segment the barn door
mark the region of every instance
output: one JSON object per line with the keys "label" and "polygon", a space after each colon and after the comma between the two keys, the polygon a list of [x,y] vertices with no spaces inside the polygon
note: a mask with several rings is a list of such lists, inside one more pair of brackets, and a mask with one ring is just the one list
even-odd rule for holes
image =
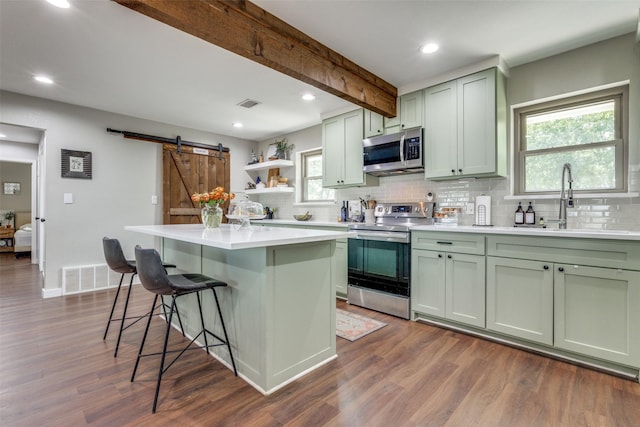
{"label": "barn door", "polygon": [[[201,193],[212,189],[218,186],[223,186],[227,192],[230,186],[230,152],[222,152],[222,159],[218,150],[208,150],[197,148],[187,146],[181,146],[181,153],[177,153],[177,146],[170,144],[163,144],[163,224],[178,224],[201,223],[200,212],[200,207],[191,201],[190,196],[196,192]],[[226,211],[228,201],[222,208]]]}

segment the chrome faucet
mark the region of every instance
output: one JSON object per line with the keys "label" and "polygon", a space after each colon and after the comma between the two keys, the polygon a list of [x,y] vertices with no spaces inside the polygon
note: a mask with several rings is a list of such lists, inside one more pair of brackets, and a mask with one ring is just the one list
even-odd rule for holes
{"label": "chrome faucet", "polygon": [[[575,206],[573,197],[571,165],[569,163],[565,163],[562,168],[561,188],[560,197],[559,219],[558,222],[560,229],[567,229],[567,208],[572,208]],[[568,173],[568,188],[565,194],[565,174]]]}

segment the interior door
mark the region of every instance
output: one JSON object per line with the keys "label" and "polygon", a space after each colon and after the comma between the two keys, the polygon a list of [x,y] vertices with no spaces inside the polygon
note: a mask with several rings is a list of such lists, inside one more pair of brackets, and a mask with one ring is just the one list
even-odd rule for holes
{"label": "interior door", "polygon": [[[163,144],[163,224],[178,224],[201,223],[200,207],[192,202],[190,197],[192,193],[209,191],[218,186],[223,186],[227,192],[230,187],[230,153],[226,152],[221,153],[217,150],[197,148],[182,146],[179,154],[176,146],[171,144]],[[226,210],[228,203],[220,207]]]}

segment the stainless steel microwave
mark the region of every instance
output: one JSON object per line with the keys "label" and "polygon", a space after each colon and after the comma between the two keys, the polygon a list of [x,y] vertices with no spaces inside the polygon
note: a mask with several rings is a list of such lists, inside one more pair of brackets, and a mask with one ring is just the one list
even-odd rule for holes
{"label": "stainless steel microwave", "polygon": [[424,171],[423,151],[423,130],[421,127],[409,129],[399,133],[377,136],[369,138],[363,140],[363,171],[369,174],[379,176],[393,175],[407,173],[416,173]]}

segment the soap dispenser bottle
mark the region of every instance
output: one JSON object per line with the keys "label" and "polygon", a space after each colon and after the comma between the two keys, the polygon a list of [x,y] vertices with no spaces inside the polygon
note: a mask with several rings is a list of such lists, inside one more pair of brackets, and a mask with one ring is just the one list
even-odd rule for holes
{"label": "soap dispenser bottle", "polygon": [[530,201],[527,209],[525,213],[525,224],[530,225],[535,225],[535,212],[532,205],[532,201],[531,203]]}
{"label": "soap dispenser bottle", "polygon": [[521,205],[521,202],[519,202],[514,217],[514,222],[516,225],[520,225],[524,224],[524,212]]}

